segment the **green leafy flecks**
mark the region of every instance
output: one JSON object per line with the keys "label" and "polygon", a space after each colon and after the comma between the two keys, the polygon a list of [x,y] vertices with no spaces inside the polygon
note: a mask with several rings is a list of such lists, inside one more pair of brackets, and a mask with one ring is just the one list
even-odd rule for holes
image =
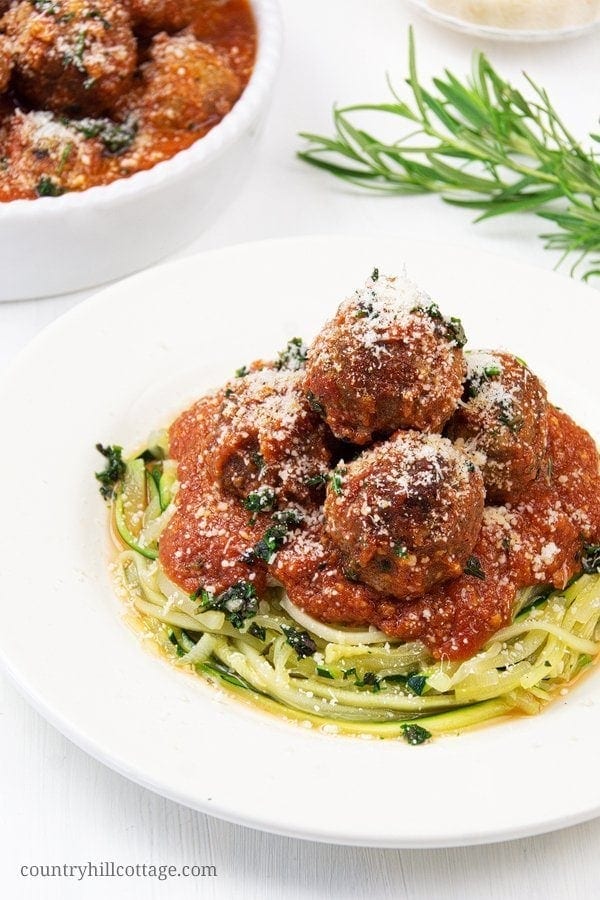
{"label": "green leafy flecks", "polygon": [[122,480],[126,470],[126,465],[122,458],[122,447],[114,445],[105,447],[99,442],[96,446],[96,450],[104,456],[106,460],[106,465],[103,471],[95,473],[95,477],[100,483],[100,492],[103,497],[108,500],[114,497],[117,484]]}
{"label": "green leafy flecks", "polygon": [[64,188],[49,176],[42,176],[39,180],[36,186],[36,192],[39,197],[58,197],[65,193]]}
{"label": "green leafy flecks", "polygon": [[248,581],[239,581],[220,594],[216,596],[202,589],[200,594],[201,608],[207,610],[218,610],[224,612],[227,619],[234,627],[239,629],[247,619],[254,617],[258,611],[258,598],[254,586]]}
{"label": "green leafy flecks", "polygon": [[130,148],[137,135],[139,128],[138,121],[131,117],[121,124],[106,118],[88,118],[67,120],[67,124],[88,139],[98,138],[103,145],[105,152],[111,156],[119,156]]}
{"label": "green leafy flecks", "polygon": [[302,339],[298,337],[294,337],[288,341],[286,348],[278,354],[278,358],[275,365],[278,370],[289,370],[294,371],[302,369],[305,365],[307,358],[307,348]]}
{"label": "green leafy flecks", "polygon": [[293,626],[282,625],[281,629],[286,638],[287,643],[294,649],[299,658],[305,658],[313,655],[317,649],[317,645],[307,631],[294,628]]}
{"label": "green leafy flecks", "polygon": [[422,744],[431,739],[432,735],[428,730],[416,724],[410,723],[404,723],[401,727],[402,735],[407,743],[414,746]]}
{"label": "green leafy flecks", "polygon": [[469,556],[464,568],[464,573],[480,580],[485,580],[486,576],[479,559],[475,556]]}

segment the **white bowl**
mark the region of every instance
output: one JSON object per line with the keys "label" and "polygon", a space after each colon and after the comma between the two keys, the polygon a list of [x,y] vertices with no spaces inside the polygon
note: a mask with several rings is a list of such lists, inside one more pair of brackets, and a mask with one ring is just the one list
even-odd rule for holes
{"label": "white bowl", "polygon": [[248,167],[252,146],[261,119],[267,108],[278,65],[282,38],[281,18],[277,0],[251,0],[258,33],[258,46],[255,67],[246,89],[229,114],[203,138],[189,148],[150,169],[106,185],[57,197],[0,203],[0,301],[18,300],[64,293],[103,283],[144,268],[189,242],[203,230],[233,195]]}

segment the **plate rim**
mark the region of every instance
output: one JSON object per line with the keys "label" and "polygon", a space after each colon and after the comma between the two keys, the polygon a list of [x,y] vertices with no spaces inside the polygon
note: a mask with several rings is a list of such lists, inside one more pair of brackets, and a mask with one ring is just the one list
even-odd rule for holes
{"label": "plate rim", "polygon": [[[545,818],[518,829],[494,831],[490,830],[483,834],[464,834],[453,838],[435,834],[427,841],[393,837],[371,837],[367,834],[351,836],[322,831],[314,827],[309,831],[288,828],[262,817],[254,818],[236,814],[228,809],[214,805],[197,803],[162,784],[146,779],[117,755],[108,753],[94,741],[89,739],[71,722],[49,706],[40,693],[11,663],[0,638],[0,664],[16,688],[40,714],[74,744],[100,762],[132,781],[169,799],[210,815],[214,815],[233,823],[291,837],[328,843],[378,847],[449,847],[491,843],[544,833],[587,821],[600,815],[600,803],[586,810],[556,817],[551,820]],[[510,264],[511,268],[533,273],[538,277],[565,278],[564,273],[557,273],[464,243],[406,239],[399,235],[330,235],[317,234],[238,243],[163,264],[160,269],[193,267],[198,260],[226,254],[239,248],[268,248],[317,242],[390,241],[427,247],[444,246]],[[14,376],[40,344],[44,343],[67,322],[85,319],[89,310],[101,306],[104,294],[122,288],[123,284],[145,279],[156,269],[149,269],[100,290],[59,317],[47,326],[12,359],[0,378],[0,391],[4,391]],[[591,297],[598,292],[585,284],[574,282],[567,281]]]}

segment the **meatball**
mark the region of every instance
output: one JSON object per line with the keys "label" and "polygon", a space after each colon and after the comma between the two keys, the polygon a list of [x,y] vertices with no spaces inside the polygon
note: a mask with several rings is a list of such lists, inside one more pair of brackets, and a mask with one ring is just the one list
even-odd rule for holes
{"label": "meatball", "polygon": [[365,286],[340,306],[335,317],[326,324],[309,350],[305,386],[309,400],[325,419],[336,437],[361,445],[369,443],[376,437],[387,436],[400,427],[422,431],[440,431],[456,407],[461,396],[465,369],[462,347],[466,340],[459,320],[444,318],[436,305],[408,279],[380,276],[376,269]]}
{"label": "meatball", "polygon": [[241,86],[239,80],[227,63],[213,48],[196,40],[191,34],[186,33],[172,37],[161,34],[154,39],[151,50],[151,60],[142,67],[144,89],[138,106],[144,123],[162,130],[180,130],[196,132],[216,122],[229,111],[240,94]]}
{"label": "meatball", "polygon": [[2,35],[0,35],[0,93],[5,92],[9,84],[13,66],[13,63],[10,42]]}
{"label": "meatball", "polygon": [[546,390],[539,380],[520,359],[503,352],[472,351],[466,354],[467,368],[464,402],[455,413],[448,426],[447,435],[482,467],[488,500],[495,502],[503,502],[517,498],[530,483],[535,480],[546,458],[548,429],[547,400]]}
{"label": "meatball", "polygon": [[96,139],[87,138],[74,127],[57,119],[52,113],[45,111],[25,113],[17,109],[8,122],[3,149],[5,164],[0,173],[0,202],[7,193],[11,199],[16,197],[29,198],[48,196],[57,196],[68,191],[80,190],[88,185],[91,179],[98,184],[112,163],[105,155],[102,143]]}
{"label": "meatball", "polygon": [[255,498],[258,510],[268,509],[279,502],[291,500],[310,506],[322,491],[331,458],[328,442],[328,430],[318,415],[312,411],[302,392],[300,371],[281,371],[265,368],[248,374],[229,383],[220,413],[220,424],[214,444],[213,463],[214,473],[225,493],[245,499],[252,493],[260,494]]}
{"label": "meatball", "polygon": [[124,5],[129,9],[134,26],[144,34],[154,34],[161,31],[176,32],[188,27],[197,15],[206,4],[205,0],[124,0]]}
{"label": "meatball", "polygon": [[398,599],[414,598],[425,594],[435,585],[460,575],[476,542],[482,521],[485,495],[482,474],[472,462],[448,440],[438,435],[409,431],[397,433],[392,439],[364,452],[344,469],[339,464],[330,481],[325,504],[325,524],[330,537],[343,553],[346,574]]}
{"label": "meatball", "polygon": [[3,26],[13,45],[16,87],[22,96],[35,106],[60,112],[95,114],[110,109],[129,87],[137,61],[137,48],[128,13],[122,5],[108,0],[61,0],[29,2],[25,1],[11,8],[3,20]]}

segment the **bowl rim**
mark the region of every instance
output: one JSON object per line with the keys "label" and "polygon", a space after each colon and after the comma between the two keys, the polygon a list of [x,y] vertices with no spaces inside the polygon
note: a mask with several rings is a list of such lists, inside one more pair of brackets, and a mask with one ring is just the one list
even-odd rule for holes
{"label": "bowl rim", "polygon": [[62,216],[75,209],[90,210],[133,199],[138,195],[155,190],[198,166],[208,163],[234,142],[252,123],[265,103],[275,78],[281,53],[283,30],[279,0],[249,0],[256,24],[258,37],[256,59],[251,76],[242,94],[228,114],[202,138],[187,148],[145,170],[137,172],[104,185],[97,185],[79,192],[75,191],[54,198],[17,199],[0,203],[0,220],[15,217]]}

